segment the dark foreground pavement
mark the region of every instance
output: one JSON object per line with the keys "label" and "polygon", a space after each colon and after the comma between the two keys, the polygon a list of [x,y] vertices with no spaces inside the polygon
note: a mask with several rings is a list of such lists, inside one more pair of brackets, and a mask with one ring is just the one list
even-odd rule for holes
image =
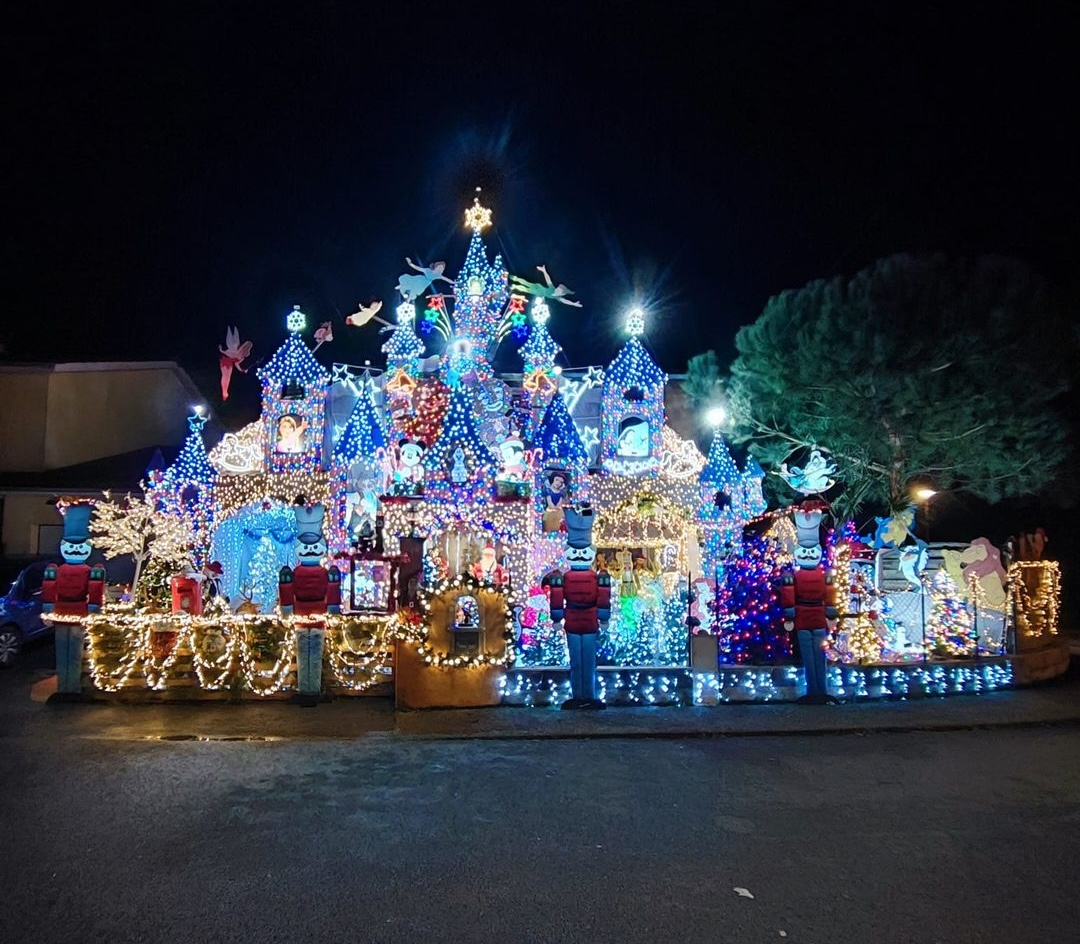
{"label": "dark foreground pavement", "polygon": [[[180,707],[46,706],[29,700],[30,685],[48,670],[44,656],[0,677],[0,942],[159,942],[634,942],[1073,942],[1080,926],[1080,728],[1069,724],[825,737],[794,734],[745,738],[450,739],[399,733],[386,707],[337,704],[306,711],[285,705]],[[990,698],[1073,701],[1076,684]],[[349,715],[370,720],[332,738],[324,727]],[[147,740],[191,734],[209,740]],[[217,740],[247,735],[283,740]],[[885,705],[902,713],[922,706]]]}

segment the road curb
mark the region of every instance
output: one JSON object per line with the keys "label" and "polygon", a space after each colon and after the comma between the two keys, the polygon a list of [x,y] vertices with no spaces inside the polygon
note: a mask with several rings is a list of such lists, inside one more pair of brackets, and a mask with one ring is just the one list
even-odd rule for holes
{"label": "road curb", "polygon": [[785,728],[748,730],[635,730],[492,732],[476,731],[455,733],[451,732],[436,733],[403,731],[395,727],[392,734],[403,739],[418,740],[593,740],[616,739],[706,739],[766,737],[810,737],[882,734],[937,733],[1054,727],[1080,727],[1080,715],[1046,719],[996,722],[958,722],[934,724],[896,724],[847,727]]}

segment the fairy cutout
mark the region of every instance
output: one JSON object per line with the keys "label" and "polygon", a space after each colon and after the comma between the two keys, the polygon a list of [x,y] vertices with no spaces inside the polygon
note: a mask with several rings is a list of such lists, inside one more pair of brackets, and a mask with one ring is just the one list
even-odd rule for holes
{"label": "fairy cutout", "polygon": [[314,332],[314,338],[317,342],[311,353],[315,353],[322,344],[331,342],[333,340],[332,323],[328,321],[322,323],[318,329]]}
{"label": "fairy cutout", "polygon": [[576,294],[562,283],[555,285],[544,265],[540,265],[535,268],[543,274],[546,284],[529,282],[521,277],[510,275],[511,291],[524,294],[532,295],[539,298],[547,298],[557,300],[564,304],[580,308],[583,304],[579,301],[571,300],[565,296]]}
{"label": "fairy cutout", "polygon": [[234,368],[242,372],[247,372],[241,363],[249,357],[252,347],[252,341],[240,342],[238,328],[229,326],[226,337],[226,347],[222,348],[219,344],[220,357],[221,387],[222,399],[227,401],[229,397],[229,389]]}
{"label": "fairy cutout", "polygon": [[421,297],[426,290],[437,280],[442,280],[453,286],[455,282],[444,274],[446,263],[442,261],[435,262],[431,267],[416,264],[407,256],[406,261],[410,267],[420,274],[414,275],[406,273],[400,276],[396,288],[406,300],[411,301]]}

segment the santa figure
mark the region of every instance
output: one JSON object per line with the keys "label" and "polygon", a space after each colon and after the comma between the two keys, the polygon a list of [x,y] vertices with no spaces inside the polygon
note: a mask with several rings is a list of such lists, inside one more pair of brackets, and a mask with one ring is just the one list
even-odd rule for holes
{"label": "santa figure", "polygon": [[298,532],[297,539],[299,564],[295,569],[284,566],[279,574],[279,603],[283,615],[337,614],[341,612],[340,572],[336,566],[323,567],[321,562],[327,551],[327,545],[322,532],[325,510],[321,503],[308,506],[296,506],[295,513]]}
{"label": "santa figure", "polygon": [[816,502],[806,502],[795,511],[798,542],[793,550],[794,565],[784,576],[781,591],[785,630],[795,632],[806,678],[806,693],[799,701],[814,704],[836,703],[836,699],[827,694],[827,667],[824,647],[827,635],[837,615],[832,573],[822,566],[823,551],[820,541],[821,504]]}
{"label": "santa figure", "polygon": [[599,628],[606,626],[610,616],[610,579],[606,573],[598,573],[591,568],[597,554],[592,542],[593,510],[587,506],[579,510],[567,508],[565,512],[568,540],[566,555],[570,569],[565,573],[555,573],[546,580],[550,593],[550,612],[554,625],[564,623],[570,658],[571,698],[562,704],[563,709],[601,709],[607,706],[596,695],[596,653]]}
{"label": "santa figure", "polygon": [[51,564],[45,569],[42,588],[43,612],[47,614],[82,616],[99,611],[103,600],[105,581],[105,570],[99,565],[91,566],[86,563],[92,550],[89,534],[89,524],[93,505],[81,503],[69,505],[63,515],[63,536],[60,543],[60,554],[65,562],[59,565]]}
{"label": "santa figure", "polygon": [[509,574],[506,568],[498,562],[494,545],[488,541],[481,553],[480,559],[473,563],[470,569],[470,573],[473,578],[482,583],[498,586],[505,586],[509,581]]}

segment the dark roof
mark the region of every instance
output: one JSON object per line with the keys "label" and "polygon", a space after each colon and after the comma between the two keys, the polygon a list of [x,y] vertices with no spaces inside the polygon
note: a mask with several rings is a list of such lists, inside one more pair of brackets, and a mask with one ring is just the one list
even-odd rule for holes
{"label": "dark roof", "polygon": [[136,490],[141,480],[145,478],[147,469],[159,451],[166,457],[175,457],[176,447],[165,446],[161,447],[149,447],[84,463],[49,470],[29,472],[0,472],[0,489],[41,491],[86,490],[98,491],[110,489],[120,491]]}

